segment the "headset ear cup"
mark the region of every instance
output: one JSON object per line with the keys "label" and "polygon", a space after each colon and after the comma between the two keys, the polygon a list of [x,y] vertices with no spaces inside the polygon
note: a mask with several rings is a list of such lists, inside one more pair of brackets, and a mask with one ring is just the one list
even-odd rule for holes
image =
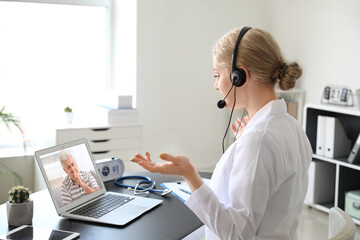
{"label": "headset ear cup", "polygon": [[244,70],[238,68],[232,72],[231,75],[231,79],[232,83],[235,87],[239,87],[243,86],[246,81],[246,74]]}

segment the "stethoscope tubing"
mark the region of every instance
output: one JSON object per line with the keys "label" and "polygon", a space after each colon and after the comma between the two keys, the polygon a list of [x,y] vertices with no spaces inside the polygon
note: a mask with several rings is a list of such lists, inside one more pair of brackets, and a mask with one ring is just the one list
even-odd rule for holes
{"label": "stethoscope tubing", "polygon": [[[114,181],[115,184],[121,187],[134,190],[135,191],[139,191],[137,190],[143,191],[147,191],[157,193],[162,193],[165,191],[163,190],[155,189],[156,187],[156,182],[152,180],[151,179],[150,177],[138,175],[132,175],[130,176],[125,176],[117,178]],[[128,180],[126,179],[140,179],[137,184],[136,186],[127,185],[119,182],[123,180]],[[151,184],[150,187],[146,188],[137,186],[140,184]]]}

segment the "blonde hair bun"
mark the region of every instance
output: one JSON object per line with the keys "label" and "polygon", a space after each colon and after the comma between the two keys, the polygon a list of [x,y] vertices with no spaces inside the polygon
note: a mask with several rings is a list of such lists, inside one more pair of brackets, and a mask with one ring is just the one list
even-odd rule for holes
{"label": "blonde hair bun", "polygon": [[278,71],[276,72],[279,72],[275,80],[278,79],[279,82],[278,83],[280,89],[283,90],[289,90],[295,87],[296,83],[296,80],[300,78],[302,74],[302,70],[300,66],[299,66],[297,62],[291,62],[293,63],[282,65],[286,67],[280,67],[280,72]]}

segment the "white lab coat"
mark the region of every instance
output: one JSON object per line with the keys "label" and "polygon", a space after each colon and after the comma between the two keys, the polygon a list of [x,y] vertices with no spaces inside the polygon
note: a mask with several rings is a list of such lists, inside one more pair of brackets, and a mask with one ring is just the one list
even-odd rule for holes
{"label": "white lab coat", "polygon": [[308,184],[308,170],[312,157],[312,150],[307,137],[298,121],[287,114],[285,100],[273,100],[259,110],[247,125],[241,137],[228,148],[217,164],[212,176],[210,186],[204,184],[191,195],[185,204],[206,224],[205,233],[206,239],[243,239],[247,240],[254,239],[297,239],[296,232],[299,221]]}

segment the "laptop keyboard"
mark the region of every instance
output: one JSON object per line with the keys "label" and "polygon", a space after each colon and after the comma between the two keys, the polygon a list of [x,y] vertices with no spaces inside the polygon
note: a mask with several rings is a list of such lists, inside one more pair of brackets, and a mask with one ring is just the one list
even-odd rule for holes
{"label": "laptop keyboard", "polygon": [[103,197],[80,208],[70,213],[77,215],[86,216],[88,217],[99,218],[104,215],[125,204],[136,198],[123,196],[112,194],[108,194]]}

